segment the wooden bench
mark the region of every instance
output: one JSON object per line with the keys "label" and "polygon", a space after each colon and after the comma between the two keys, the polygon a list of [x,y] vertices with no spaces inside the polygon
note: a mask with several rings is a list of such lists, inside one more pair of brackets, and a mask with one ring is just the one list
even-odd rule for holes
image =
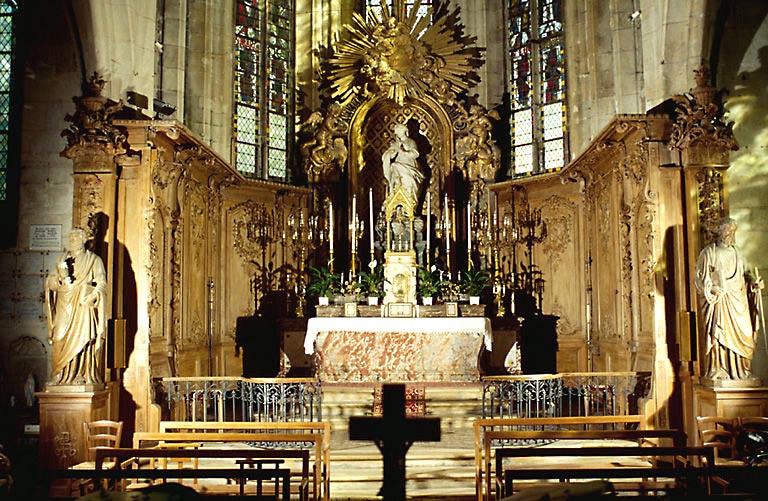
{"label": "wooden bench", "polygon": [[[165,463],[169,460],[190,459],[196,461],[206,458],[214,459],[235,459],[234,465],[242,461],[259,461],[266,457],[287,456],[303,458],[304,470],[302,485],[308,486],[309,451],[305,450],[282,451],[245,448],[241,449],[198,448],[182,449],[148,448],[107,448],[98,450],[94,470],[86,473],[95,479],[105,478],[121,480],[124,489],[126,480],[131,479],[154,480],[159,479],[164,481],[171,477],[176,477],[181,481],[188,478],[196,482],[200,478],[220,478],[228,480],[234,479],[238,482],[241,496],[244,492],[244,485],[247,480],[256,480],[259,492],[263,481],[274,479],[283,485],[281,490],[276,487],[274,495],[286,500],[290,498],[290,484],[291,470],[287,468],[248,470],[239,465],[235,468],[194,468],[190,469],[140,468],[149,459],[151,465],[157,458]],[[105,468],[105,463],[113,459],[117,459],[117,467]],[[299,487],[299,493],[306,492],[306,488]],[[210,488],[205,489],[210,492]]]}
{"label": "wooden bench", "polygon": [[[179,422],[165,421],[160,423],[160,432],[138,432],[134,434],[134,448],[139,448],[150,443],[197,442],[206,444],[213,443],[239,443],[258,444],[262,447],[287,451],[305,449],[312,450],[312,494],[314,499],[329,499],[330,453],[330,423],[324,422]],[[275,444],[286,444],[285,448]]]}
{"label": "wooden bench", "polygon": [[[680,480],[685,480],[685,494],[709,493],[709,471],[700,467],[710,464],[714,457],[714,450],[710,447],[622,446],[592,447],[503,447],[494,449],[495,455],[496,498],[513,495],[513,479],[555,479],[562,483],[574,478],[605,480],[639,478],[641,481],[613,483],[614,490],[631,491],[641,494],[661,490],[669,492],[680,487]],[[543,458],[579,458],[582,462],[589,463],[585,458],[605,459],[606,464],[583,464],[570,467],[555,463],[546,463]],[[504,466],[504,459],[533,459],[537,462],[527,465],[525,461],[517,461],[512,465]],[[698,480],[702,480],[701,489],[697,492]],[[669,480],[656,481],[662,477]]]}
{"label": "wooden bench", "polygon": [[[660,431],[636,429],[630,430],[625,428],[643,428],[644,418],[640,415],[626,415],[624,416],[587,416],[565,417],[513,418],[488,418],[475,420],[474,425],[476,497],[478,501],[490,499],[492,483],[491,478],[491,453],[494,441],[517,441],[528,440],[551,441],[572,438],[578,439],[653,440],[669,439],[673,445],[685,446],[685,435],[673,430]],[[506,433],[510,435],[489,435],[489,433]]]}

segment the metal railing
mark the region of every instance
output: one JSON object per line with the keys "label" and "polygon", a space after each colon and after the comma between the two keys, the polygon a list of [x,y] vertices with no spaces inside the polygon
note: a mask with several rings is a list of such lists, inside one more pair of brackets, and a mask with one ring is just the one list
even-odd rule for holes
{"label": "metal railing", "polygon": [[241,421],[302,422],[322,420],[322,394],[319,380],[311,378],[263,378],[221,377],[168,377],[161,379],[157,399],[164,409],[164,419],[176,421]]}
{"label": "metal railing", "polygon": [[638,412],[637,400],[646,396],[650,379],[650,373],[634,372],[570,372],[550,375],[491,376],[483,378],[483,418],[599,416],[616,416],[634,414]]}

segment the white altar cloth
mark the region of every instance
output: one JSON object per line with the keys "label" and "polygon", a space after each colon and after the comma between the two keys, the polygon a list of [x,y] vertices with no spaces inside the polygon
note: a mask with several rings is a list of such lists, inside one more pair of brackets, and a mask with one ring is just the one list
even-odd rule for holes
{"label": "white altar cloth", "polygon": [[486,350],[492,351],[492,332],[490,319],[481,317],[402,318],[337,317],[312,317],[308,321],[304,344],[305,354],[312,355],[315,351],[315,340],[320,332],[342,332],[346,331],[385,332],[451,333],[469,333],[473,332],[482,333]]}

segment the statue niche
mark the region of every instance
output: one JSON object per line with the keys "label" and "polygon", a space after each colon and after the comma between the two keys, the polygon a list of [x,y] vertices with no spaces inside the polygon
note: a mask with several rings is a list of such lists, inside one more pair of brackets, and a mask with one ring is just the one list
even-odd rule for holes
{"label": "statue niche", "polygon": [[394,192],[389,194],[384,207],[384,219],[386,223],[386,247],[384,269],[385,282],[384,287],[385,294],[384,303],[409,303],[416,304],[416,254],[414,244],[416,240],[415,235],[414,199],[402,185],[397,185]]}

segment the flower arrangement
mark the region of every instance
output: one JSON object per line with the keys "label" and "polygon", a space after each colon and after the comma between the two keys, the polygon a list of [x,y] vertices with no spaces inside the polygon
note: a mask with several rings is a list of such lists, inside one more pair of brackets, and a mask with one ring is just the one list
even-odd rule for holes
{"label": "flower arrangement", "polygon": [[360,281],[355,281],[354,277],[350,277],[347,281],[341,283],[340,292],[343,296],[350,297],[356,297],[361,295],[362,290],[362,286]]}
{"label": "flower arrangement", "polygon": [[448,301],[456,301],[461,291],[459,284],[452,282],[448,280],[441,281],[439,296],[441,298]]}

